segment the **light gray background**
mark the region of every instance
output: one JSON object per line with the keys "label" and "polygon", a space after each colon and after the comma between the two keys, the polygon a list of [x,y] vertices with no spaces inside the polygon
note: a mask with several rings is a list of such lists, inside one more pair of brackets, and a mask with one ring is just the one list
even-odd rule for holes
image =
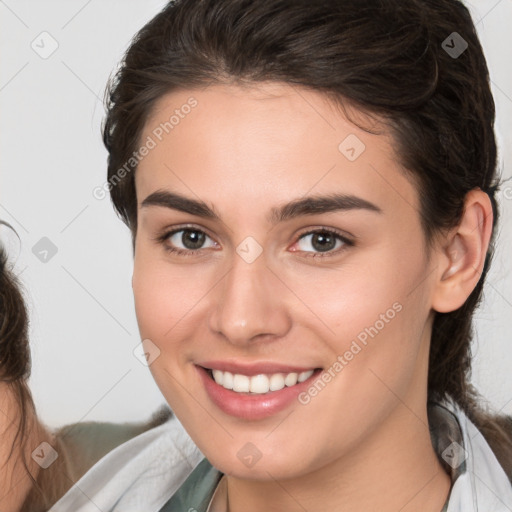
{"label": "light gray background", "polygon": [[[27,290],[31,316],[31,342],[33,358],[31,385],[40,415],[51,426],[82,420],[128,421],[147,418],[164,400],[145,366],[132,354],[139,341],[131,290],[131,250],[128,231],[114,213],[109,199],[96,200],[91,191],[105,182],[106,154],[100,138],[104,86],[135,32],[166,3],[162,1],[93,0],[51,1],[0,0],[0,125],[0,218],[13,224],[23,241],[16,267]],[[477,340],[475,344],[474,383],[495,408],[512,414],[512,276],[512,180],[500,194],[502,216],[498,249],[486,287],[484,303],[477,314]],[[497,108],[497,130],[501,151],[500,159],[504,177],[512,175],[512,62],[510,58],[512,10],[512,0],[474,0],[470,5],[487,56]],[[44,237],[49,238],[59,252],[42,263],[31,250]],[[45,55],[57,44],[56,50],[49,56]]]}

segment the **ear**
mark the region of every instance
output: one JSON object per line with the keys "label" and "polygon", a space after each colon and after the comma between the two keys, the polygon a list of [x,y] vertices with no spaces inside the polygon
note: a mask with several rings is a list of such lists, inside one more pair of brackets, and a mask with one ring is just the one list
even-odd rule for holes
{"label": "ear", "polygon": [[434,286],[432,307],[435,311],[444,313],[454,311],[463,305],[477,284],[483,269],[492,231],[493,215],[491,200],[487,194],[478,188],[471,191],[466,195],[464,213],[459,225],[450,231],[448,235],[444,237],[438,250],[438,278]]}

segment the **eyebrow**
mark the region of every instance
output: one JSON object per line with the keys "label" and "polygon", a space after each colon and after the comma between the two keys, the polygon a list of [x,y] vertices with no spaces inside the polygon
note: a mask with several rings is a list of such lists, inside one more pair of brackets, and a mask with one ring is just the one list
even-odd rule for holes
{"label": "eyebrow", "polygon": [[[294,200],[281,206],[272,208],[267,219],[272,225],[302,216],[334,212],[338,211],[361,210],[383,213],[380,207],[362,198],[353,195],[332,193],[328,195],[320,196],[310,196]],[[207,219],[221,221],[219,215],[205,202],[187,197],[177,193],[164,190],[159,190],[152,193],[142,201],[141,208],[156,206],[164,207]]]}

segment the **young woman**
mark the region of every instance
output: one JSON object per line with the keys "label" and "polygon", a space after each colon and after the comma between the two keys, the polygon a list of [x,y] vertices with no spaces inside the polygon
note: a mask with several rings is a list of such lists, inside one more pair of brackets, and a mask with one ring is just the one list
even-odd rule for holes
{"label": "young woman", "polygon": [[[31,452],[41,441],[50,441],[50,435],[37,420],[34,407],[26,381],[30,371],[30,355],[28,341],[28,317],[18,283],[10,268],[8,256],[0,242],[0,434],[0,510],[18,510],[29,492],[40,468],[30,457]],[[11,227],[0,220],[0,234],[4,235]]]}
{"label": "young woman", "polygon": [[28,338],[29,320],[20,284],[11,267],[14,256],[4,249],[5,238],[15,238],[15,230],[8,224],[0,220],[0,441],[0,510],[7,511],[39,512],[48,510],[94,463],[120,444],[166,421],[169,417],[169,410],[160,410],[149,422],[138,424],[112,424],[93,422],[69,425],[54,431],[48,428],[38,419],[35,406],[27,383],[30,372],[30,352]]}
{"label": "young woman", "polygon": [[[53,510],[114,510],[242,512],[307,510],[456,512],[512,510],[512,419],[487,413],[470,382],[472,321],[490,261],[497,216],[495,195],[498,184],[493,102],[486,63],[468,10],[457,0],[366,1],[242,0],[184,0],[172,2],[136,35],[110,88],[103,139],[109,152],[108,186],[115,208],[132,232],[134,252],[133,286],[138,323],[153,376],[177,417],[151,436],[130,441],[102,460]],[[122,477],[105,482],[103,476],[119,472]]]}

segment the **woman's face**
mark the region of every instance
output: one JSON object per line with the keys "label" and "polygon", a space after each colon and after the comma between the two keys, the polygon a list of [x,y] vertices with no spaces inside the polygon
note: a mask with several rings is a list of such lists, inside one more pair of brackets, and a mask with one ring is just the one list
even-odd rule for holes
{"label": "woman's face", "polygon": [[[170,405],[202,452],[219,470],[239,477],[261,479],[300,476],[373,448],[383,441],[399,443],[405,427],[418,429],[425,412],[428,355],[435,267],[428,261],[420,222],[418,193],[397,162],[388,135],[370,135],[345,119],[320,93],[281,84],[266,84],[251,88],[220,86],[174,92],[160,99],[141,136],[142,157],[136,173],[138,216],[133,283],[137,317],[153,376]],[[213,368],[219,383],[211,378]]]}

